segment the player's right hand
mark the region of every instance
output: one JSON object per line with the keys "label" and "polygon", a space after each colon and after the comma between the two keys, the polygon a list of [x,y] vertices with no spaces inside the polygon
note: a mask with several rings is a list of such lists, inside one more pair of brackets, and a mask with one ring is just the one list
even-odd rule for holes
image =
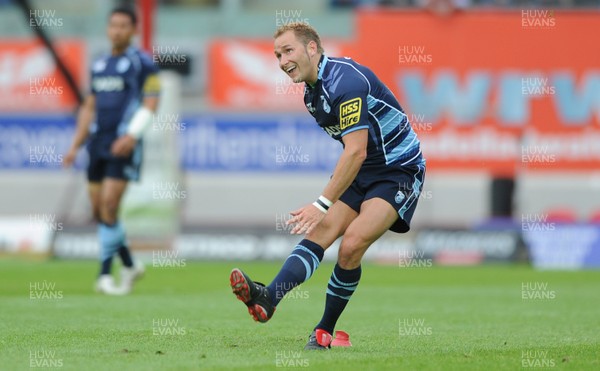
{"label": "player's right hand", "polygon": [[70,149],[63,157],[63,159],[62,164],[64,168],[68,168],[72,166],[75,160],[77,153],[77,149]]}
{"label": "player's right hand", "polygon": [[307,234],[311,232],[324,217],[325,213],[318,209],[312,204],[309,204],[302,208],[291,212],[292,218],[286,221],[286,225],[294,225],[293,229],[290,232],[290,234]]}

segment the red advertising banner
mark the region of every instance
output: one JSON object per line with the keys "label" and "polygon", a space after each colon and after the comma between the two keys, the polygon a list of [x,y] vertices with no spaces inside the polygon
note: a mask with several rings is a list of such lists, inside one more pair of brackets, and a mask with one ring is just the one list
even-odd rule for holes
{"label": "red advertising banner", "polygon": [[506,12],[472,12],[458,13],[450,17],[440,17],[424,12],[395,12],[363,11],[358,18],[358,35],[355,59],[373,69],[397,95],[420,136],[429,169],[478,169],[491,171],[497,174],[509,174],[522,170],[600,170],[600,50],[593,35],[600,29],[600,13],[556,12],[548,10],[526,10]]}
{"label": "red advertising banner", "polygon": [[[209,50],[210,78],[210,96],[212,104],[215,108],[221,108],[242,110],[297,111],[305,110],[303,102],[304,84],[296,84],[279,68],[278,63],[273,51],[273,40],[217,40],[212,43]],[[351,55],[348,44],[338,42],[324,41],[324,47],[329,55]]]}
{"label": "red advertising banner", "polygon": [[[32,112],[65,111],[75,109],[77,102],[76,98],[69,89],[65,79],[59,72],[49,52],[40,42],[32,40],[0,40],[0,111],[7,112]],[[86,70],[85,56],[83,43],[76,41],[57,42],[57,51],[78,83],[82,81]]]}
{"label": "red advertising banner", "polygon": [[[600,53],[595,36],[600,27],[600,12],[559,12],[538,9],[506,12],[488,11],[463,12],[444,17],[421,11],[364,10],[357,14],[356,39],[337,48],[325,45],[326,53],[331,56],[351,56],[354,60],[371,68],[397,96],[420,138],[429,169],[460,170],[483,170],[499,175],[511,175],[522,170],[571,170],[584,171],[600,169]],[[279,69],[272,51],[272,41],[218,40],[210,49],[211,70],[210,93],[213,104],[218,108],[245,110],[302,110],[302,84],[293,84]]]}

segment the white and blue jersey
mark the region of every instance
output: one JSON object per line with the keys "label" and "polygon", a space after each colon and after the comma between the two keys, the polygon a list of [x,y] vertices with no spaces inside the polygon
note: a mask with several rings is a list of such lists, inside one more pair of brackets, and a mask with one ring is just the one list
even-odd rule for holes
{"label": "white and blue jersey", "polygon": [[393,94],[377,77],[370,69],[357,63],[349,58],[333,58],[323,55],[319,63],[318,80],[314,88],[306,84],[304,99],[306,107],[317,122],[332,138],[341,141],[343,136],[356,130],[367,129],[369,133],[367,155],[363,166],[402,166],[419,163],[421,159],[420,142],[410,124],[407,116]]}

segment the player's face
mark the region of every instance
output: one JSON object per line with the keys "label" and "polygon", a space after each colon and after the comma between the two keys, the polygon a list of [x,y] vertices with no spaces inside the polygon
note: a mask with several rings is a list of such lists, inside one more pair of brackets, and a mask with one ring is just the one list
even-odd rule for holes
{"label": "player's face", "polygon": [[311,62],[311,58],[309,52],[310,42],[307,47],[297,38],[293,31],[287,31],[275,39],[274,48],[275,55],[278,59],[280,68],[296,83],[305,82],[313,83],[314,67]]}
{"label": "player's face", "polygon": [[109,20],[107,32],[108,36],[112,43],[113,48],[118,49],[122,49],[126,47],[130,44],[131,39],[135,33],[135,27],[132,22],[130,17],[128,15],[120,13],[115,13],[111,15]]}

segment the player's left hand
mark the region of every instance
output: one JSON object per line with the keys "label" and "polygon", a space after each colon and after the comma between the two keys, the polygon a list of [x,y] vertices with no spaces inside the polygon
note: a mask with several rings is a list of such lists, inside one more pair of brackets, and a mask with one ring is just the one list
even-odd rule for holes
{"label": "player's left hand", "polygon": [[293,234],[299,234],[310,233],[321,221],[324,217],[325,213],[319,210],[318,208],[311,204],[290,213],[293,217],[286,222],[286,225],[296,224],[290,233]]}
{"label": "player's left hand", "polygon": [[114,156],[119,157],[126,157],[130,155],[134,148],[137,142],[137,140],[131,136],[126,134],[121,136],[116,140],[113,143],[111,147],[111,152]]}

